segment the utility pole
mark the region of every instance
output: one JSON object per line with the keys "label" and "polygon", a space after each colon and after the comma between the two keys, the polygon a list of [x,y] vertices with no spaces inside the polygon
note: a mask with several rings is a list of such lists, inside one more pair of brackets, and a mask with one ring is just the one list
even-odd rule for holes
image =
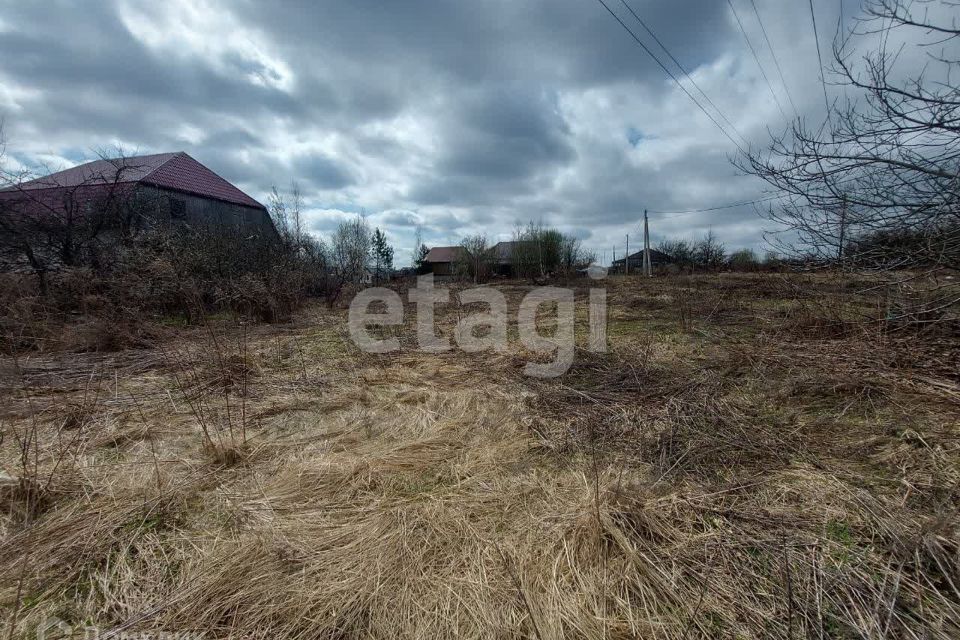
{"label": "utility pole", "polygon": [[649,235],[648,218],[647,210],[645,208],[644,213],[644,274],[648,277],[652,275],[652,267],[650,257]]}
{"label": "utility pole", "polygon": [[629,261],[630,257],[629,246],[629,233],[626,236],[626,245],[625,268],[625,274],[629,276]]}
{"label": "utility pole", "polygon": [[838,260],[838,263],[842,263],[844,248],[846,225],[846,211],[847,207],[845,193],[841,198],[842,202],[841,205],[838,252],[837,256]]}
{"label": "utility pole", "polygon": [[612,249],[613,253],[613,260],[611,264],[614,268],[614,273],[615,271],[616,253],[616,249],[615,244]]}

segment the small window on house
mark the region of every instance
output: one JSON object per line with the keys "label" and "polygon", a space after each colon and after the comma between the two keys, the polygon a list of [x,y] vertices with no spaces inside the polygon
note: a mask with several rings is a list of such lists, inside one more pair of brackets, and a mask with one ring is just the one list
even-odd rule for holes
{"label": "small window on house", "polygon": [[186,210],[185,201],[181,199],[170,198],[169,203],[171,219],[182,219],[186,217]]}

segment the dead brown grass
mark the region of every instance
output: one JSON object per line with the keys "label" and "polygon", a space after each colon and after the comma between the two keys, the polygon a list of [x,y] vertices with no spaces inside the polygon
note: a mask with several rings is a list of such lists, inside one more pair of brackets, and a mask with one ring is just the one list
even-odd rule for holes
{"label": "dead brown grass", "polygon": [[[211,637],[421,637],[642,638],[787,637],[952,638],[960,634],[960,424],[960,390],[948,366],[922,367],[913,349],[938,349],[933,339],[912,346],[850,319],[840,333],[805,321],[793,330],[794,316],[843,301],[851,317],[873,308],[838,286],[793,298],[794,285],[764,276],[710,277],[612,283],[611,354],[580,353],[572,371],[555,381],[537,383],[518,374],[524,353],[364,356],[343,341],[337,311],[313,309],[290,328],[211,328],[136,356],[36,357],[6,368],[0,465],[11,480],[46,488],[42,509],[0,509],[0,599],[12,637],[29,637],[48,616],[119,632],[201,631]],[[24,493],[12,489],[4,504],[26,505]],[[440,318],[446,332],[456,318]]]}

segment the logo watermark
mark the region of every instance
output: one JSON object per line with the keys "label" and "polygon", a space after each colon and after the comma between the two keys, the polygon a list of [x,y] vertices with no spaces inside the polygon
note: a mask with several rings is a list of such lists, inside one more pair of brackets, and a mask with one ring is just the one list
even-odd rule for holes
{"label": "logo watermark", "polygon": [[64,640],[68,639],[83,640],[202,640],[206,635],[200,632],[186,631],[171,632],[165,631],[111,631],[92,626],[71,625],[56,617],[52,617],[43,621],[36,629],[36,640]]}
{"label": "logo watermark", "polygon": [[[573,289],[549,286],[535,287],[522,298],[517,313],[516,324],[520,343],[539,358],[525,364],[524,373],[532,377],[551,378],[564,374],[573,363],[575,352],[575,295]],[[508,331],[510,320],[506,296],[492,285],[463,289],[457,293],[460,305],[483,306],[484,310],[459,318],[452,335],[456,347],[467,353],[488,351],[506,352],[509,346]],[[348,317],[348,328],[353,342],[365,352],[381,354],[398,351],[401,347],[399,337],[374,337],[370,332],[371,327],[394,327],[404,325],[405,304],[397,292],[382,286],[361,290],[350,303]],[[408,301],[416,306],[416,337],[419,350],[430,353],[446,352],[454,348],[449,337],[438,335],[436,331],[436,305],[450,304],[451,291],[443,287],[435,287],[433,274],[417,277],[416,286],[409,291]],[[605,353],[607,346],[607,311],[606,288],[590,286],[587,317],[589,329],[588,351]],[[593,282],[606,278],[606,268],[593,266],[586,272]],[[548,334],[543,332],[536,321],[544,310],[551,321]],[[379,311],[370,311],[375,304]]]}

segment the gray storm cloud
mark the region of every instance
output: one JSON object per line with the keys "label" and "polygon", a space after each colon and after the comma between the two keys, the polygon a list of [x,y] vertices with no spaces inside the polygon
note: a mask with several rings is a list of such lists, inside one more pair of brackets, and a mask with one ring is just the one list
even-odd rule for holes
{"label": "gray storm cloud", "polygon": [[[0,2],[0,110],[6,122],[10,158],[26,166],[66,167],[112,145],[136,152],[185,150],[263,201],[272,184],[284,189],[295,180],[305,197],[313,228],[324,233],[341,218],[363,210],[387,230],[398,251],[398,263],[406,261],[417,225],[428,243],[451,242],[468,233],[482,232],[501,240],[519,223],[538,219],[577,234],[598,254],[637,230],[642,211],[682,211],[758,197],[763,185],[749,177],[737,176],[729,160],[736,149],[596,1],[591,0],[373,2],[246,3],[67,3],[51,8],[36,3]],[[749,142],[759,144],[786,125],[726,4],[716,0],[632,1],[633,7]],[[807,3],[756,1],[800,115],[814,121],[824,114]],[[653,236],[701,234],[710,228],[729,245],[761,247],[764,224],[750,205],[713,212],[651,216]],[[733,2],[783,104],[788,104],[749,2]],[[817,2],[820,23],[835,27],[839,14],[837,3]],[[847,20],[856,16],[856,2],[843,3]],[[642,35],[620,4],[610,3]],[[833,29],[828,27],[821,46],[827,52]]]}

